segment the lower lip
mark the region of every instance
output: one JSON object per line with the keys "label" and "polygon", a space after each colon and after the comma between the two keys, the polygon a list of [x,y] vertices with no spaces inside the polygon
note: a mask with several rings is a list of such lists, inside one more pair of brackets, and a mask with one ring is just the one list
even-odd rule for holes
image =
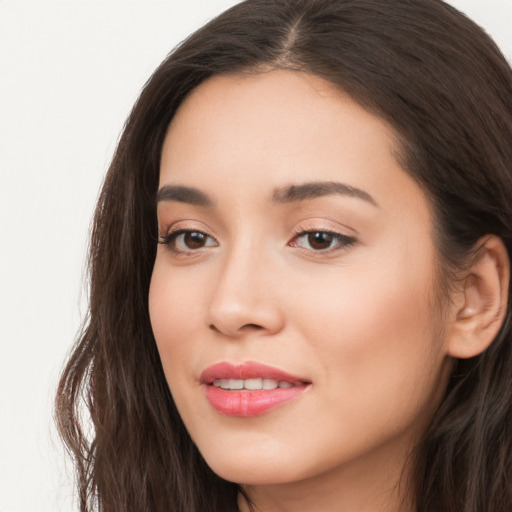
{"label": "lower lip", "polygon": [[212,385],[205,385],[206,397],[214,409],[227,416],[246,417],[258,416],[277,408],[282,405],[297,397],[304,392],[307,386],[303,385],[299,385],[288,388],[277,388],[273,390],[249,391],[250,390],[236,391],[228,391]]}

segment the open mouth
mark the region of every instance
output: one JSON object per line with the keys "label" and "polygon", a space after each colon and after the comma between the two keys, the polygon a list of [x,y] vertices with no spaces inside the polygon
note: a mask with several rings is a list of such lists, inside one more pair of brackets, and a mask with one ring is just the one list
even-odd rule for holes
{"label": "open mouth", "polygon": [[254,362],[246,362],[239,364],[234,364],[226,362],[221,362],[208,367],[202,373],[199,380],[204,384],[211,385],[228,390],[270,390],[280,388],[287,388],[299,385],[304,385],[310,383],[305,379],[288,373],[272,366]]}
{"label": "open mouth", "polygon": [[252,391],[265,390],[284,389],[294,387],[300,385],[304,385],[304,383],[295,383],[282,380],[279,381],[274,379],[266,378],[252,378],[250,379],[214,379],[212,385],[221,389],[229,391],[232,390],[247,390]]}
{"label": "open mouth", "polygon": [[204,386],[206,398],[215,410],[225,416],[248,417],[261,415],[277,408],[302,395],[304,391],[310,387],[311,383],[304,379],[287,373],[274,367],[253,362],[248,362],[236,365],[222,361],[209,367],[201,375],[200,380]]}

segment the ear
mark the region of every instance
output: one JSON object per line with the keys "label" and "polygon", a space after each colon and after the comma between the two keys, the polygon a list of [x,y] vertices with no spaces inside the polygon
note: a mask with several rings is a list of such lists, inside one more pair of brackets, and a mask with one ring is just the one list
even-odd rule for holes
{"label": "ear", "polygon": [[501,239],[493,235],[488,235],[479,240],[476,245],[477,251],[471,267],[467,270],[460,289],[456,293],[457,297],[453,304],[456,310],[454,321],[450,327],[447,342],[448,353],[453,357],[460,358],[471,358],[483,352],[492,342],[498,333],[504,319],[507,308],[508,289],[510,274],[510,264],[507,251]]}

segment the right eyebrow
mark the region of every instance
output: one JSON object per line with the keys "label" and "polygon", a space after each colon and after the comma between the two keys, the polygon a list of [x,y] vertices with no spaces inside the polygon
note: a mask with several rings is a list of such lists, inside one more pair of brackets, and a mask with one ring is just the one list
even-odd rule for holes
{"label": "right eyebrow", "polygon": [[374,198],[370,194],[365,191],[347,184],[331,181],[317,181],[315,182],[309,182],[301,184],[295,184],[275,189],[272,198],[274,203],[279,204],[283,204],[317,198],[335,194],[361,199],[377,207],[378,205]]}
{"label": "right eyebrow", "polygon": [[214,203],[211,198],[197,188],[178,185],[165,185],[158,190],[156,198],[157,203],[165,201],[169,203],[173,201],[187,203],[196,206],[207,208],[212,207]]}

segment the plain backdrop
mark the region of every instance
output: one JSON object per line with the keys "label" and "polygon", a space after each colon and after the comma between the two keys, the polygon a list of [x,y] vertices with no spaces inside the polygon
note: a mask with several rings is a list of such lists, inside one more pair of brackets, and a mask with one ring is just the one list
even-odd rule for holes
{"label": "plain backdrop", "polygon": [[[59,372],[86,310],[84,260],[90,220],[101,182],[110,160],[125,119],[140,89],[156,66],[178,42],[213,16],[237,2],[232,0],[180,0],[154,1],[74,0],[48,1],[0,0],[0,435],[0,512],[56,512],[73,510],[72,468],[67,462],[52,424],[52,404]],[[512,59],[512,0],[452,0],[452,4],[464,11],[489,31],[508,57]]]}

